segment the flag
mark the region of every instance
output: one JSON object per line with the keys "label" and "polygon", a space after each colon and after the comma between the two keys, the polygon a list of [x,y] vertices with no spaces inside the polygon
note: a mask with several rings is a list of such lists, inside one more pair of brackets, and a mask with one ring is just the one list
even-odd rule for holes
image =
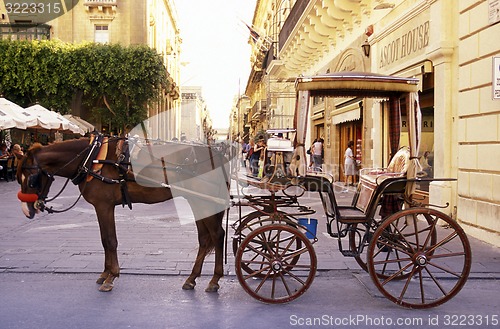
{"label": "flag", "polygon": [[250,32],[250,37],[255,41],[253,42],[257,42],[259,40],[260,36],[257,31],[247,24],[248,23],[243,22],[249,30]]}

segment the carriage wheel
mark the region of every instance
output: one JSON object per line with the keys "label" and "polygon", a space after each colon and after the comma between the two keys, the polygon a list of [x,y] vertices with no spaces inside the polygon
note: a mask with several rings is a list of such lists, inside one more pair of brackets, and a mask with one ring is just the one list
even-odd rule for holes
{"label": "carriage wheel", "polygon": [[[374,219],[371,224],[353,224],[353,226],[349,232],[349,241],[351,250],[357,250],[360,246],[361,242],[363,244],[361,253],[354,257],[359,266],[365,271],[369,272],[366,261],[367,257],[367,251],[373,238],[374,232],[380,225],[382,221]],[[393,259],[398,256],[399,251],[386,246],[383,242],[377,244],[377,248],[378,258],[386,257],[386,260]],[[380,267],[374,273],[379,279],[386,279],[394,274],[394,268]],[[409,277],[411,272],[403,271],[398,275],[393,277],[394,280],[401,280]],[[437,237],[436,231],[431,233],[430,240],[431,244],[435,244]],[[400,263],[396,263],[400,269],[404,266]],[[386,229],[389,233],[391,229],[389,225]],[[369,231],[367,235],[366,234],[367,228]],[[426,219],[430,224],[430,220]]]}
{"label": "carriage wheel", "polygon": [[[235,231],[235,235],[233,239],[233,252],[235,256],[241,244],[241,243],[246,237],[250,233],[256,229],[274,223],[287,219],[287,224],[293,227],[297,227],[293,221],[289,218],[282,212],[278,212],[270,216],[262,213],[262,212],[257,211],[248,214],[241,222],[237,229]],[[255,270],[242,263],[242,269],[249,274],[254,272]],[[295,249],[299,249],[303,246],[301,240],[295,239],[294,243],[296,243]],[[299,254],[291,260],[291,264],[296,264],[300,256]]]}
{"label": "carriage wheel", "polygon": [[[471,251],[468,239],[463,230],[456,222],[442,212],[433,209],[421,208],[411,208],[396,213],[388,217],[374,233],[367,252],[367,264],[370,276],[381,293],[395,303],[408,308],[427,308],[434,307],[446,302],[459,292],[467,280],[471,265]],[[381,277],[381,272],[386,277]]]}
{"label": "carriage wheel", "polygon": [[247,293],[259,301],[276,304],[289,302],[301,296],[309,287],[314,279],[317,267],[316,255],[312,244],[303,233],[289,225],[277,224],[270,224],[254,230],[243,240],[236,255],[235,264],[235,269],[239,282]]}
{"label": "carriage wheel", "polygon": [[235,231],[232,246],[234,256],[236,254],[241,243],[249,233],[260,227],[274,223],[285,217],[285,213],[281,212],[277,212],[276,214],[268,215],[260,211],[254,211],[242,217],[241,221]]}

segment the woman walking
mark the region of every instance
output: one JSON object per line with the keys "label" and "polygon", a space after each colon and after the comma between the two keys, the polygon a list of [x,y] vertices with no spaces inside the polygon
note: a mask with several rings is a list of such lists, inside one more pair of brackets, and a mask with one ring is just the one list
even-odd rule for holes
{"label": "woman walking", "polygon": [[350,185],[354,187],[354,183],[356,172],[356,161],[352,148],[354,146],[354,142],[353,141],[349,141],[344,156],[344,170],[345,182],[345,186],[348,186],[349,182],[349,176],[351,177],[351,181]]}

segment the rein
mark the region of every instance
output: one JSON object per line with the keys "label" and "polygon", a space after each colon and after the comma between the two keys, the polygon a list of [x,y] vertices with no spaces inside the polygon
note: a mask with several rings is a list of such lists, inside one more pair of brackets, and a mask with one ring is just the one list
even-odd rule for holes
{"label": "rein", "polygon": [[[88,181],[85,177],[92,177],[107,184],[120,184],[122,195],[122,205],[127,204],[130,209],[132,209],[132,205],[127,188],[127,181],[131,181],[127,177],[129,161],[124,153],[118,155],[118,160],[95,159],[103,143],[109,143],[109,139],[103,140],[103,135],[99,134],[92,139],[90,144],[72,159],[56,170],[51,174],[39,166],[35,153],[33,156],[34,166],[30,167],[21,167],[24,169],[35,169],[39,172],[28,177],[28,184],[32,188],[36,187],[29,184],[29,177],[42,174],[46,176],[51,182],[37,188],[37,194],[24,194],[20,192],[18,195],[19,199],[24,202],[33,202],[34,197],[37,196],[35,204],[42,211],[47,210],[48,213],[61,213],[70,210],[77,204],[86,188]],[[163,170],[165,182],[155,182],[160,187],[175,189],[204,198],[213,199],[194,191],[189,191],[179,186],[172,186],[167,183],[166,177],[168,171],[187,174],[192,176],[196,176],[196,171],[193,167],[204,163],[210,161],[212,169],[214,166],[214,155],[211,148],[209,149],[210,158],[199,162],[196,158],[196,153],[193,147],[183,163],[175,163],[167,161],[162,157],[161,164],[158,168]],[[54,200],[59,197],[66,188],[70,179],[76,186],[85,179],[85,183],[81,190],[80,194],[72,205],[62,210],[56,210],[51,207],[46,207],[45,204]],[[47,196],[51,183],[56,175],[82,156],[84,157],[78,168],[77,174],[72,178],[68,178],[59,192],[54,196],[50,198]],[[112,165],[119,171],[119,179],[108,178],[102,175],[100,171],[93,171],[92,166],[97,164],[106,165]],[[144,176],[139,173],[134,173],[134,175],[153,182],[150,178]],[[195,157],[191,163],[188,162],[190,157]],[[219,200],[211,200],[217,202],[222,202]],[[35,176],[34,179],[39,179]]]}

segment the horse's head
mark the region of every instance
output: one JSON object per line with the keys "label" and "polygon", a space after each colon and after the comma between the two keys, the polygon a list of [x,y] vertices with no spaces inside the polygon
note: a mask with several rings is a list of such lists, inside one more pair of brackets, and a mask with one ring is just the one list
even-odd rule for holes
{"label": "horse's head", "polygon": [[21,185],[21,189],[18,193],[18,197],[22,203],[22,209],[24,214],[30,219],[34,217],[36,213],[44,210],[44,202],[46,198],[54,177],[44,170],[37,161],[37,155],[43,147],[37,143],[32,146],[20,160],[18,165],[16,174],[18,183]]}

